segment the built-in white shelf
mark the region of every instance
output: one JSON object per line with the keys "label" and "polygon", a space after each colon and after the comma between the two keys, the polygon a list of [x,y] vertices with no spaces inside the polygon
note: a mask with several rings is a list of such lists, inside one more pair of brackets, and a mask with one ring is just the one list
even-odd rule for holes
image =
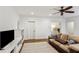
{"label": "built-in white shelf", "polygon": [[21,29],[23,30],[17,29],[16,28],[15,33],[14,37],[15,37],[13,41],[8,44],[1,50],[0,49],[0,53],[9,53],[13,52],[14,53],[18,53],[20,50],[24,41],[23,38],[24,38],[23,31],[25,30]]}
{"label": "built-in white shelf", "polygon": [[[22,45],[19,46],[19,48],[18,48],[18,44],[20,42],[20,40],[22,40],[22,37],[17,37],[17,38],[15,38],[16,39],[9,43],[8,45],[5,46],[2,50],[0,50],[0,53],[10,53],[14,49],[16,50],[17,49],[17,51],[16,52],[19,51]],[[21,43],[22,44],[22,43]],[[18,49],[17,48],[18,48]],[[14,51],[15,52],[15,51]]]}
{"label": "built-in white shelf", "polygon": [[14,53],[16,53],[20,52],[21,49],[23,44],[24,40],[22,40],[19,42],[19,46],[17,43],[17,46],[15,48]]}

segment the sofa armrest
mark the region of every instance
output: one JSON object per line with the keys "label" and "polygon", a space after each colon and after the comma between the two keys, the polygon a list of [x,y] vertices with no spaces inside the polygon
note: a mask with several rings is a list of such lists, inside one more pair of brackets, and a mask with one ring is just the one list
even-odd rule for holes
{"label": "sofa armrest", "polygon": [[51,45],[55,47],[55,48],[61,52],[70,52],[68,46],[69,45],[66,45],[62,44],[57,41],[53,39],[50,39],[50,41]]}
{"label": "sofa armrest", "polygon": [[73,44],[69,45],[69,47],[70,51],[74,53],[78,52],[79,54],[79,44]]}

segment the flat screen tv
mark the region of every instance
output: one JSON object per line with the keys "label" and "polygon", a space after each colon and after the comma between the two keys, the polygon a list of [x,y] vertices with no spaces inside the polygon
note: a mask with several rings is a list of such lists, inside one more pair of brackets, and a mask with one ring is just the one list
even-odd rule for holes
{"label": "flat screen tv", "polygon": [[2,49],[8,44],[12,41],[14,40],[14,30],[9,30],[7,31],[1,31],[0,34],[0,51]]}

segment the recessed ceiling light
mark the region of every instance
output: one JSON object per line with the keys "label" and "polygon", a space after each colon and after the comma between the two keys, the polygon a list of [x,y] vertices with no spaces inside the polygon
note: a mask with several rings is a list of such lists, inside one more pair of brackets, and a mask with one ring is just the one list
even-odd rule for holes
{"label": "recessed ceiling light", "polygon": [[34,15],[34,12],[29,13],[32,15]]}
{"label": "recessed ceiling light", "polygon": [[52,16],[52,14],[49,14],[49,16]]}

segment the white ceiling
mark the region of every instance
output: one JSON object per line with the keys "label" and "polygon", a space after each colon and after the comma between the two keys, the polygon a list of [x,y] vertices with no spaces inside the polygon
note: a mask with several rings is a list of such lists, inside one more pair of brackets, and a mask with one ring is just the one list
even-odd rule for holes
{"label": "white ceiling", "polygon": [[[17,7],[13,7],[19,15],[30,16],[44,16],[42,17],[47,16],[49,17],[50,16],[60,17],[60,13],[54,14],[53,13],[57,12],[58,9],[59,11],[60,7],[61,6],[15,6]],[[65,12],[64,17],[68,17],[75,16],[79,15],[79,6],[75,6],[71,9],[69,9],[75,11],[75,13],[70,13],[72,14],[68,13],[66,13]],[[57,10],[55,10],[56,8]],[[51,16],[51,14],[52,14],[52,15]]]}

